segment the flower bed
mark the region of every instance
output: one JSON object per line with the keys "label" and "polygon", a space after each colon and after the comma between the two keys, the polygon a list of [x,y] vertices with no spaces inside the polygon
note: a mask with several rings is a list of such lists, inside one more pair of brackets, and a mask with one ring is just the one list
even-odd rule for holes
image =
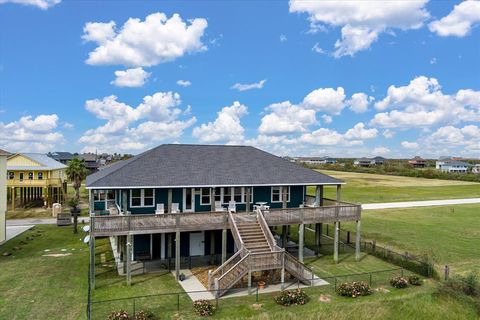
{"label": "flower bed", "polygon": [[193,302],[193,306],[197,315],[202,316],[212,316],[215,310],[215,306],[208,300],[202,300],[204,299],[200,300],[197,300]]}
{"label": "flower bed", "polygon": [[296,305],[303,305],[307,303],[308,301],[308,296],[304,291],[300,289],[295,289],[297,290],[288,290],[282,291],[279,295],[275,296],[274,300],[278,304],[285,306]]}
{"label": "flower bed", "polygon": [[398,276],[391,279],[390,280],[390,284],[394,287],[398,289],[402,289],[407,287],[408,285],[408,281],[404,277]]}
{"label": "flower bed", "polygon": [[359,296],[365,296],[373,294],[373,290],[371,288],[368,283],[362,281],[360,282],[354,282],[356,281],[349,283],[344,283],[339,286],[336,291],[338,295],[355,298]]}

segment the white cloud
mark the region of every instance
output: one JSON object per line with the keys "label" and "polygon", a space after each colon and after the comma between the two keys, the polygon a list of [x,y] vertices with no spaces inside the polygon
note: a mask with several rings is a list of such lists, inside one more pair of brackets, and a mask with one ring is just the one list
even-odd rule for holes
{"label": "white cloud", "polygon": [[435,57],[431,58],[430,63],[431,64],[436,64],[437,63],[437,59],[438,58]]}
{"label": "white cloud", "polygon": [[63,128],[68,129],[73,129],[75,127],[74,124],[68,122],[64,122],[66,123],[63,123]]}
{"label": "white cloud", "polygon": [[31,6],[35,6],[43,10],[45,10],[58,4],[62,1],[60,0],[0,0],[0,4],[5,3],[13,3],[18,4]]}
{"label": "white cloud", "polygon": [[82,39],[95,43],[99,45],[90,53],[86,63],[93,65],[152,66],[162,63],[172,61],[187,54],[207,50],[201,39],[207,27],[207,19],[195,18],[186,22],[176,13],[170,19],[163,13],[158,12],[148,15],[143,22],[137,18],[131,18],[120,28],[116,28],[116,23],[112,21],[106,23],[90,22],[85,25]]}
{"label": "white cloud", "polygon": [[286,42],[288,40],[286,36],[287,35],[281,34],[279,38],[280,40],[280,42]]}
{"label": "white cloud", "polygon": [[270,113],[266,114],[261,120],[259,131],[261,134],[276,135],[308,131],[308,126],[316,123],[315,110],[305,109],[300,106],[291,104],[288,100],[284,102],[276,103],[271,105],[266,108]]}
{"label": "white cloud", "polygon": [[378,130],[374,128],[370,129],[366,129],[364,124],[362,122],[358,123],[354,126],[354,127],[350,129],[345,133],[345,137],[348,139],[358,139],[362,140],[367,139],[371,139],[377,137],[378,131]]}
{"label": "white cloud", "polygon": [[207,143],[220,142],[230,144],[241,144],[244,140],[244,129],[240,122],[240,118],[248,113],[247,107],[236,100],[231,106],[227,106],[217,113],[217,117],[215,121],[204,124],[194,128],[192,133],[194,137],[198,138],[200,142]]}
{"label": "white cloud", "polygon": [[470,0],[462,2],[454,7],[454,9],[446,16],[439,20],[434,21],[429,24],[429,30],[443,37],[450,36],[463,37],[470,33],[471,29],[480,22],[480,1]]}
{"label": "white cloud", "polygon": [[35,117],[29,116],[23,116],[17,121],[6,123],[0,122],[0,144],[1,148],[11,152],[47,152],[52,150],[64,141],[63,135],[60,131],[56,131],[58,126],[59,118],[55,113],[50,115],[40,115]]}
{"label": "white cloud", "polygon": [[235,89],[239,91],[245,91],[253,89],[259,89],[263,88],[264,85],[267,80],[268,79],[263,79],[258,82],[249,84],[243,84],[237,83],[232,86],[231,89]]}
{"label": "white cloud", "polygon": [[139,87],[143,86],[145,82],[151,74],[145,71],[140,67],[137,68],[129,69],[122,71],[123,70],[115,71],[116,79],[110,83],[118,87]]}
{"label": "white cloud", "polygon": [[377,113],[369,124],[386,128],[406,128],[421,127],[426,128],[438,124],[453,124],[463,121],[480,121],[480,92],[467,89],[460,90],[454,95],[445,94],[441,91],[441,87],[437,79],[421,76],[414,79],[406,86],[396,87],[391,85],[388,89],[387,96],[382,100],[375,104],[375,108],[382,111],[389,109],[394,109],[388,112]]}
{"label": "white cloud", "polygon": [[321,116],[322,119],[325,124],[329,124],[333,122],[333,120],[331,116],[327,115],[326,116],[325,114]]}
{"label": "white cloud", "polygon": [[178,83],[176,84],[183,87],[187,87],[191,85],[191,82],[187,80],[179,80],[175,83]]}
{"label": "white cloud", "polygon": [[397,0],[385,1],[311,1],[291,0],[289,6],[290,12],[301,12],[309,14],[310,23],[313,28],[312,33],[315,33],[318,27],[324,27],[323,25],[335,27],[341,27],[342,38],[336,41],[334,56],[338,58],[347,55],[354,56],[357,52],[368,49],[378,38],[381,33],[389,32],[393,29],[407,30],[420,28],[425,20],[429,18],[429,14],[425,7],[428,0],[414,1],[403,1]]}
{"label": "white cloud", "polygon": [[303,143],[314,145],[319,145],[328,146],[339,145],[346,146],[361,145],[363,142],[359,140],[351,140],[346,138],[346,136],[334,130],[324,128],[320,128],[310,133],[306,133],[300,136],[299,141]]}
{"label": "white cloud", "polygon": [[363,93],[359,92],[361,93],[356,93],[352,95],[351,99],[347,102],[350,106],[350,110],[356,113],[362,113],[368,111],[368,107],[371,101],[375,100],[374,99],[373,97],[366,95],[368,94]]}
{"label": "white cloud", "polygon": [[309,108],[315,110],[337,115],[341,113],[341,112],[345,106],[345,95],[343,87],[338,87],[336,90],[332,88],[320,88],[315,90],[311,92],[304,98],[303,103],[304,107]]}
{"label": "white cloud", "polygon": [[383,134],[384,137],[388,139],[392,138],[395,134],[394,132],[388,129],[384,130],[382,134]]}
{"label": "white cloud", "polygon": [[372,155],[375,155],[384,156],[389,154],[391,150],[389,148],[380,146],[381,147],[377,147],[372,150]]}
{"label": "white cloud", "polygon": [[419,148],[419,144],[416,142],[402,141],[401,144],[402,147],[406,149],[413,150],[414,150]]}
{"label": "white cloud", "polygon": [[94,129],[87,130],[78,141],[84,145],[83,151],[97,150],[104,152],[131,152],[145,149],[160,142],[171,141],[180,137],[185,129],[191,126],[196,122],[196,118],[179,119],[184,112],[178,107],[181,103],[180,94],[171,92],[157,92],[150,96],[145,96],[142,103],[134,107],[118,101],[116,96],[112,95],[100,99],[88,100],[85,104],[86,109],[99,119],[106,120],[105,124]]}
{"label": "white cloud", "polygon": [[314,43],[316,44],[312,47],[312,51],[313,51],[320,54],[326,54],[327,52],[320,47],[319,43]]}

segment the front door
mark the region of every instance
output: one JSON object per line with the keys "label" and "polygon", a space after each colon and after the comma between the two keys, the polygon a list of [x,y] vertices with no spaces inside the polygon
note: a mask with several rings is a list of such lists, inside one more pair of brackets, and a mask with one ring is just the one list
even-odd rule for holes
{"label": "front door", "polygon": [[191,232],[190,235],[190,256],[203,256],[204,254],[204,233],[203,231],[201,232]]}
{"label": "front door", "polygon": [[194,212],[195,210],[195,202],[194,204],[195,197],[194,188],[184,188],[183,191],[183,212]]}

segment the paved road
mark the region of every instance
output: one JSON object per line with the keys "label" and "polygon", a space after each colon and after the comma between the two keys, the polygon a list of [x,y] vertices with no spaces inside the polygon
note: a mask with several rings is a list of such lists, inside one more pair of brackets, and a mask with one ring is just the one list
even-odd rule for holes
{"label": "paved road", "polygon": [[416,207],[435,206],[453,205],[464,204],[471,204],[480,203],[480,198],[471,198],[467,199],[460,199],[440,200],[418,201],[400,202],[382,203],[366,204],[362,204],[362,209],[367,210],[381,209],[398,208],[407,208]]}
{"label": "paved road", "polygon": [[[46,224],[56,224],[56,219],[54,218],[28,218],[26,219],[8,219],[6,222],[7,227],[10,226],[25,226],[29,225]],[[78,221],[80,225],[83,219],[85,223],[89,223],[89,217],[78,217]]]}

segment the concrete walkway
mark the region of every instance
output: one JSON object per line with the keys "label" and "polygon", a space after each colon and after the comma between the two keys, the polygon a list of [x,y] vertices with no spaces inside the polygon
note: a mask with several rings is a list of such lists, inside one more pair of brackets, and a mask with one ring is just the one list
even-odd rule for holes
{"label": "concrete walkway", "polygon": [[[8,226],[24,226],[28,225],[49,224],[56,224],[57,220],[54,218],[28,218],[24,219],[7,219],[6,224]],[[79,225],[82,223],[82,219],[86,224],[88,224],[90,219],[91,218],[83,216],[85,217],[78,217],[78,221]],[[72,221],[73,223],[73,219],[72,217]]]}
{"label": "concrete walkway", "polygon": [[17,226],[7,226],[6,229],[6,241],[8,241],[19,235],[33,227],[33,225],[21,225]]}
{"label": "concrete walkway", "polygon": [[[193,301],[200,299],[211,300],[216,299],[213,293],[207,290],[194,274],[188,269],[181,269],[180,274],[185,274],[186,278],[184,281],[179,281],[179,283],[192,300]],[[248,292],[248,288],[243,288],[231,289],[223,296],[220,298],[228,298],[245,296],[256,293],[256,288],[252,286],[251,293]],[[259,290],[259,293],[268,293],[281,291],[281,284],[277,284],[273,285],[268,285],[263,289]],[[294,282],[285,282],[285,290],[300,288],[304,288],[311,287],[302,283]],[[313,281],[313,286],[317,286],[328,285],[329,283],[322,279],[315,277]],[[175,276],[175,271],[172,271],[173,276]]]}
{"label": "concrete walkway", "polygon": [[438,200],[419,201],[399,202],[382,203],[366,204],[362,204],[362,209],[367,210],[383,209],[396,208],[408,208],[415,207],[438,206],[452,205],[467,204],[475,204],[480,203],[480,198],[471,198],[467,199],[460,199]]}

